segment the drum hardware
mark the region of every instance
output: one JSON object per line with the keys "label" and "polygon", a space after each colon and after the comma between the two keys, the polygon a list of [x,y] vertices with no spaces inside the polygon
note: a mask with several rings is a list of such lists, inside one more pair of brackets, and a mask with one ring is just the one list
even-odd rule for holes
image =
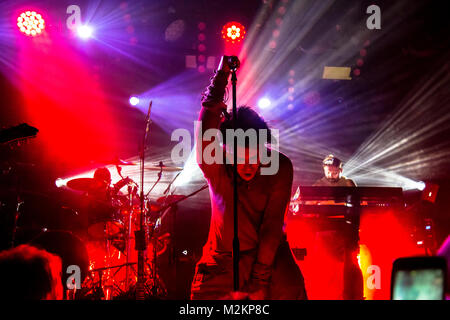
{"label": "drum hardware", "polygon": [[[157,179],[149,190],[145,196],[146,199],[148,199],[151,192],[153,191],[154,187],[158,184],[161,179],[164,165],[162,161],[159,164],[159,168],[158,177]],[[143,186],[142,187],[143,189]]]}
{"label": "drum hardware", "polygon": [[181,174],[181,170],[180,172],[178,172],[176,176],[172,179],[165,190],[164,190],[163,194],[165,195],[168,194],[168,193],[170,190],[172,186],[175,181],[179,176]]}
{"label": "drum hardware", "polygon": [[24,203],[21,199],[19,195],[17,197],[17,202],[16,209],[14,215],[14,222],[12,232],[11,244],[11,248],[13,248],[15,245],[17,228],[18,226],[18,221],[20,214],[20,209],[21,207]]}
{"label": "drum hardware", "polygon": [[128,211],[126,227],[127,226],[125,241],[126,249],[126,261],[127,265],[125,266],[126,270],[125,281],[125,287],[129,289],[130,264],[131,248],[132,226],[133,220],[135,217],[135,211],[133,205],[133,200],[137,195],[138,187],[137,185],[133,187],[129,184],[127,189],[128,193],[128,208],[132,209]]}
{"label": "drum hardware", "polygon": [[[90,270],[91,273],[97,273],[99,280],[91,285],[91,287],[96,288],[100,288],[103,293],[103,297],[106,300],[110,300],[117,295],[121,295],[129,290],[129,286],[125,285],[124,291],[116,282],[110,281],[110,279],[106,279],[109,284],[105,285],[103,277],[105,272],[109,272],[113,271],[113,274],[108,277],[114,279],[123,267],[128,268],[138,263],[134,262],[128,262],[122,264],[98,268]],[[114,294],[114,290],[119,292],[118,294]]]}
{"label": "drum hardware", "polygon": [[[157,296],[158,292],[159,278],[157,272],[157,247],[158,243],[154,233],[158,225],[157,223],[152,224],[146,223],[147,219],[147,215],[152,218],[152,206],[150,205],[145,208],[146,198],[148,202],[150,193],[151,193],[160,180],[163,172],[176,171],[181,171],[183,168],[173,167],[167,167],[161,161],[157,166],[145,167],[145,153],[147,146],[147,140],[151,122],[150,114],[152,105],[152,101],[150,101],[147,115],[145,121],[145,129],[140,150],[140,202],[139,229],[135,233],[135,248],[138,253],[138,278],[136,284],[136,299],[141,300],[145,299],[145,292],[146,276],[144,266],[145,268],[145,256],[144,254],[147,247],[147,237],[149,237],[149,243],[152,243],[153,251],[151,262],[151,277],[152,283],[150,292],[153,297]],[[158,171],[158,178],[144,197],[144,170]]]}
{"label": "drum hardware", "polygon": [[90,272],[94,272],[92,273],[103,271],[110,269],[122,268],[123,267],[128,266],[132,266],[137,264],[137,262],[128,262],[130,263],[126,263],[119,265],[106,267],[98,268],[90,270]]}
{"label": "drum hardware", "polygon": [[[150,114],[151,114],[152,101],[150,101],[147,114],[145,121],[145,129],[141,146],[140,151],[140,206],[139,225],[139,229],[135,233],[135,248],[138,253],[138,265],[137,263],[138,272],[136,286],[136,300],[144,300],[145,296],[145,275],[144,264],[146,244],[145,233],[145,225],[144,194],[144,179],[145,157],[145,150],[146,152],[148,133],[150,128],[151,120]],[[154,256],[154,266],[156,265]]]}
{"label": "drum hardware", "polygon": [[[208,184],[206,184],[201,187],[195,191],[187,195],[171,195],[160,197],[157,201],[157,202],[161,201],[164,205],[163,204],[158,212],[162,212],[175,205],[180,202],[185,200],[208,188]],[[172,200],[173,201],[168,201],[168,200]]]}

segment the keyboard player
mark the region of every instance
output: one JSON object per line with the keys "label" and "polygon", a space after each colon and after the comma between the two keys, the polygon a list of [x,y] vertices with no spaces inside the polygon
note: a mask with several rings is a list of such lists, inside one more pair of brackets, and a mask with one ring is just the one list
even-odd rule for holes
{"label": "keyboard player", "polygon": [[342,175],[343,168],[343,164],[341,160],[334,156],[335,155],[330,154],[322,161],[324,173],[324,177],[315,182],[314,186],[327,186],[336,187],[340,186],[355,187],[356,185],[353,180],[347,178]]}
{"label": "keyboard player", "polygon": [[[322,273],[322,289],[327,290],[326,288],[334,287],[336,296],[330,292],[324,296],[333,299],[342,299],[346,300],[361,299],[363,295],[360,284],[362,280],[362,275],[356,258],[359,248],[355,246],[352,236],[351,227],[345,223],[327,230],[321,230],[316,233],[317,248],[321,251],[318,255],[330,270],[334,270],[334,272],[326,272]],[[335,187],[356,187],[355,181],[347,178],[342,175],[343,167],[342,161],[331,154],[326,156],[322,163],[324,172],[324,177],[315,182],[314,186]],[[316,204],[338,205],[341,204],[332,200],[316,202]]]}

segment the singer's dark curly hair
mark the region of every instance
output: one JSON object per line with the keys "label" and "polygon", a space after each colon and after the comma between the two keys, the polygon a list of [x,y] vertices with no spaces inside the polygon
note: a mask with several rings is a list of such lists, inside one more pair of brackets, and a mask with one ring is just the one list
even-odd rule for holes
{"label": "singer's dark curly hair", "polygon": [[[256,130],[257,137],[257,141],[258,145],[261,143],[271,143],[271,133],[267,123],[258,113],[249,106],[244,105],[237,108],[237,118],[236,129],[241,129],[245,131],[252,129]],[[226,137],[226,129],[233,129],[233,116],[231,113],[230,116],[223,121],[220,125],[220,130],[222,134],[223,144],[227,144]],[[259,130],[262,129],[267,130],[267,140],[263,141],[259,141]],[[249,139],[245,139],[245,147],[249,147]]]}

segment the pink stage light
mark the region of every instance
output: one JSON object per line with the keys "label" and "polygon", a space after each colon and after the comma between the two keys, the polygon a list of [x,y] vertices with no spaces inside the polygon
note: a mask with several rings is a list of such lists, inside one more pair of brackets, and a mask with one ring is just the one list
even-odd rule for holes
{"label": "pink stage light", "polygon": [[224,26],[222,30],[222,38],[226,40],[228,42],[234,43],[242,41],[244,39],[246,31],[245,32],[245,27],[241,24],[237,22],[230,22],[225,25]]}
{"label": "pink stage light", "polygon": [[17,19],[17,25],[20,31],[28,36],[36,36],[42,33],[45,28],[45,22],[41,14],[34,11],[28,11],[21,13]]}

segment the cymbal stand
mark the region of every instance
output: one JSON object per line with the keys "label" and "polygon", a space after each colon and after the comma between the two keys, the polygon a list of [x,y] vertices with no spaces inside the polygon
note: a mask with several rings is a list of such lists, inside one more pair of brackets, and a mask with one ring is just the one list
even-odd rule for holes
{"label": "cymbal stand", "polygon": [[11,243],[11,247],[12,249],[15,245],[17,229],[18,225],[18,221],[21,213],[20,210],[24,202],[21,198],[19,194],[17,197],[17,201],[16,210],[14,213],[14,222],[12,232]]}
{"label": "cymbal stand", "polygon": [[129,266],[131,250],[131,240],[130,242],[131,236],[132,224],[134,211],[133,208],[133,196],[134,194],[133,189],[136,190],[136,189],[130,186],[128,186],[128,191],[129,201],[128,208],[129,206],[128,223],[126,233],[126,269],[125,274],[126,272],[125,288],[129,289]]}
{"label": "cymbal stand", "polygon": [[141,148],[140,161],[141,180],[140,201],[140,209],[139,230],[135,232],[135,239],[136,249],[138,252],[138,279],[136,285],[136,300],[144,300],[145,296],[145,268],[144,264],[146,245],[144,221],[145,221],[144,217],[145,213],[144,206],[144,173],[145,153],[147,141],[147,138],[151,121],[150,115],[152,104],[151,100],[150,102],[146,119],[145,124],[146,125],[143,139]]}
{"label": "cymbal stand", "polygon": [[109,236],[109,229],[107,223],[105,223],[104,230],[105,239],[106,253],[105,261],[106,269],[106,277],[104,282],[105,294],[105,300],[112,300],[113,294],[114,281],[114,277],[111,276],[111,240]]}
{"label": "cymbal stand", "polygon": [[[147,234],[149,235],[148,240],[153,242],[152,248],[153,247],[151,268],[152,272],[152,283],[151,294],[156,297],[157,293],[157,239],[156,242],[153,236],[156,228],[158,219],[153,226],[147,222],[146,223],[147,228],[151,226],[153,228]],[[162,171],[164,166],[162,160],[159,163],[160,170],[158,173],[158,178],[148,192],[146,196],[147,199],[154,188],[159,182],[162,176]],[[148,217],[152,219],[152,211],[151,204],[148,208]]]}
{"label": "cymbal stand", "polygon": [[159,182],[162,176],[162,172],[164,165],[162,161],[160,161],[158,165],[160,167],[160,171],[158,173],[158,177],[157,179],[150,189],[147,193],[145,197],[148,198],[150,194],[153,190],[154,188]]}

